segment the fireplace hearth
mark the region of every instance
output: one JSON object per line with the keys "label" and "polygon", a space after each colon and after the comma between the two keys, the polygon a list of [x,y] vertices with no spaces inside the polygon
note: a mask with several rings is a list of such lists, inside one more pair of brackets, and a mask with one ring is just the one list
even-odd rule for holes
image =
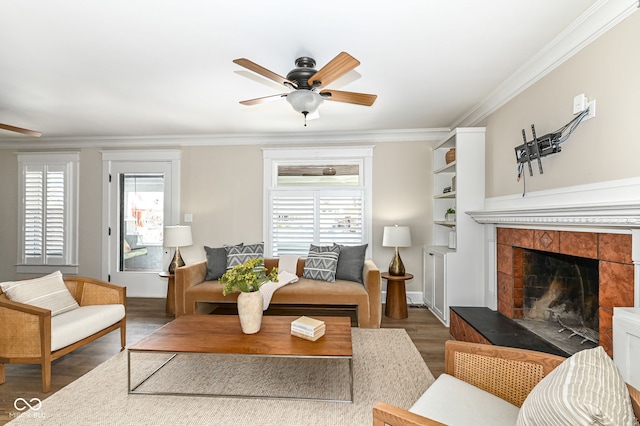
{"label": "fireplace hearth", "polygon": [[[478,307],[451,307],[451,335],[459,340],[517,347],[567,355],[596,345],[595,340],[612,356],[613,350],[613,307],[634,306],[634,265],[631,259],[631,234],[561,231],[556,230],[511,228],[498,227],[496,231],[497,311]],[[530,314],[535,304],[534,312],[543,312],[538,319],[526,319],[524,313]],[[532,289],[525,290],[525,282],[536,283]],[[565,289],[567,282],[580,289]],[[553,321],[560,318],[564,325]],[[533,257],[533,265],[526,264]],[[577,329],[582,335],[573,335]],[[583,322],[587,331],[582,331]],[[539,254],[543,260],[536,260]],[[535,339],[526,334],[535,335]]]}

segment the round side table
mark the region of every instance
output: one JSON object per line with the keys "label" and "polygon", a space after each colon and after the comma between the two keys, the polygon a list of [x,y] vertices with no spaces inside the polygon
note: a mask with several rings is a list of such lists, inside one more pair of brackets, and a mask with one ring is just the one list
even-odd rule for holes
{"label": "round side table", "polygon": [[167,271],[159,272],[159,276],[163,278],[168,278],[167,296],[166,301],[165,311],[167,315],[175,315],[175,275]]}
{"label": "round side table", "polygon": [[406,300],[405,280],[413,279],[413,275],[408,273],[402,276],[397,276],[391,275],[387,272],[382,272],[381,277],[387,280],[387,285],[385,309],[385,315],[390,318],[395,319],[404,319],[408,317],[408,312]]}

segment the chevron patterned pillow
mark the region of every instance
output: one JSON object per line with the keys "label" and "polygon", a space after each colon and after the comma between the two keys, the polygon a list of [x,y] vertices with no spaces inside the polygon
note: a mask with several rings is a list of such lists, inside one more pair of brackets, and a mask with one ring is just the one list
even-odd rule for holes
{"label": "chevron patterned pillow", "polygon": [[247,261],[254,258],[264,258],[264,243],[256,243],[258,244],[246,245],[225,246],[227,257],[227,269],[230,269],[235,266],[243,264]]}
{"label": "chevron patterned pillow", "polygon": [[303,277],[305,278],[330,282],[335,282],[337,264],[340,250],[340,246],[335,244],[331,246],[318,246],[311,244],[304,268]]}

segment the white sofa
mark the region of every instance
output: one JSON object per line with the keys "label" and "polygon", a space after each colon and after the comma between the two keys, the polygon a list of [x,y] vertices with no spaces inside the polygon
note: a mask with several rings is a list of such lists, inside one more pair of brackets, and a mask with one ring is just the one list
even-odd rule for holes
{"label": "white sofa", "polygon": [[[64,277],[58,272],[38,279],[0,283],[0,364],[0,384],[5,382],[5,363],[30,364],[41,364],[43,392],[49,392],[51,385],[51,362],[92,341],[115,330],[120,329],[121,348],[126,347],[126,288],[92,278],[74,276]],[[33,282],[40,290],[48,290],[53,301],[42,302],[43,296],[18,288]]]}
{"label": "white sofa", "polygon": [[488,425],[593,424],[628,425],[632,426],[640,415],[640,392],[624,382],[614,363],[601,347],[582,351],[567,359],[557,356],[533,351],[472,343],[448,341],[445,347],[445,374],[440,375],[408,410],[380,402],[375,405],[373,411],[373,426],[456,425],[484,424]]}

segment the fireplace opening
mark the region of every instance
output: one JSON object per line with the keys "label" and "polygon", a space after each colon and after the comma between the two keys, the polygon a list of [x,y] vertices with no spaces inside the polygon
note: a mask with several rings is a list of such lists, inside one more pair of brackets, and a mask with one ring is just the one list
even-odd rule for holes
{"label": "fireplace opening", "polygon": [[523,287],[523,318],[516,320],[522,325],[551,343],[571,354],[583,349],[597,346],[599,341],[599,260],[527,249],[523,249],[522,257]]}

